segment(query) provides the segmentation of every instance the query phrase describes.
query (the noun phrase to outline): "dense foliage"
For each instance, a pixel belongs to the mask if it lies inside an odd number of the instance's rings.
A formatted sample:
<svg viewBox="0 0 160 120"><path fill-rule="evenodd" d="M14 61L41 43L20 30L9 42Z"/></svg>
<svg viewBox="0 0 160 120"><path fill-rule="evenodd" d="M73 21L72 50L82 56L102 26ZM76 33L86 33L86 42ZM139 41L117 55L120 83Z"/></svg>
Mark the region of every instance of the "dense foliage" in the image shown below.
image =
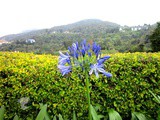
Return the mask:
<svg viewBox="0 0 160 120"><path fill-rule="evenodd" d="M151 50L150 43L148 36L150 33L154 28L154 26L148 25L130 27L126 26L121 26L117 24L114 23L97 20L85 20L79 22L67 25L55 27L48 29L38 30L20 34L14 35L5 36L1 38L0 39L4 39L11 42L10 44L4 44L0 47L0 51L12 51L29 52L40 53L38 54L44 53L57 54L58 49L59 50L67 50L67 47L71 45L72 43L76 41L80 41L84 38L90 41L94 40L95 41L102 46L102 50L112 53L119 52L129 52L127 51L133 52L137 51L141 52L145 51L149 51ZM34 39L36 42L32 44L25 43L27 39Z"/></svg>
<svg viewBox="0 0 160 120"><path fill-rule="evenodd" d="M5 118L8 119L14 118L15 114L22 118L32 117L30 116L35 114L34 119L38 113L39 103L48 103L48 111L50 115L56 115L61 114L65 117L63 118L72 119L68 116L72 116L73 110L75 110L79 119L86 119L87 113L87 108L86 97L83 93L87 90L84 87L84 77L78 71L74 73L73 72L71 77L70 74L63 77L57 68L57 57L49 55L37 55L30 53L29 54L23 53L4 52L0 52L0 92L0 106L5 105L6 107L6 113ZM152 116L153 119L157 117L157 104L153 100L153 96L149 93L149 89L159 96L160 92L160 53L127 53L125 54L113 54L109 60L105 64L106 70L111 73L112 73L113 77L108 79L102 76L98 79L95 79L95 75L91 75L91 80L92 88L91 97L92 105L99 107L99 113L106 114L109 108L113 108L120 113L121 117L127 120L131 112L135 111L143 113L149 117ZM29 108L23 111L18 100L23 97L28 97L31 99L27 105Z"/></svg>
<svg viewBox="0 0 160 120"><path fill-rule="evenodd" d="M157 22L157 27L156 28L153 32L149 37L151 42L151 46L153 51L156 52L160 51L160 21L158 24Z"/></svg>

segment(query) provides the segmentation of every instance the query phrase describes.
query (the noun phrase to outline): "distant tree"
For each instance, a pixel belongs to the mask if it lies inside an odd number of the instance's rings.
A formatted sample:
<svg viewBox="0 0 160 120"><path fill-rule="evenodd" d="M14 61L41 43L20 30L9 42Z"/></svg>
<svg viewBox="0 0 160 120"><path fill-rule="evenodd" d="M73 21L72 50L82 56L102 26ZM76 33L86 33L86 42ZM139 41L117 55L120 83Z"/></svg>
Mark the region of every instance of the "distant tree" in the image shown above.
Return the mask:
<svg viewBox="0 0 160 120"><path fill-rule="evenodd" d="M140 52L144 52L144 44L139 44L138 47L138 51Z"/></svg>
<svg viewBox="0 0 160 120"><path fill-rule="evenodd" d="M160 51L160 22L158 22L157 25L156 29L155 29L151 35L149 37L151 43L151 47L154 53L155 52Z"/></svg>

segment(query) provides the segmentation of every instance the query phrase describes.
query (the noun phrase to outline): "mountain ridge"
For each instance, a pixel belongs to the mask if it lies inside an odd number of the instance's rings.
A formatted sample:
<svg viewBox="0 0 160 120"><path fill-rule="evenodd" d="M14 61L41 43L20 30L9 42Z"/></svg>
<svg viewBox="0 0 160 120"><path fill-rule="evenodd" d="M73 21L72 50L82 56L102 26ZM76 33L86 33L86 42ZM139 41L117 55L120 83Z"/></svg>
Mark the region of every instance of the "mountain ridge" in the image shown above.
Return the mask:
<svg viewBox="0 0 160 120"><path fill-rule="evenodd" d="M1 38L0 39L8 41L8 43L0 45L0 51L12 51L29 52L33 52L39 54L47 53L52 54L57 54L59 50L64 50L64 51L68 49L68 46L71 46L73 42L77 42L76 41L80 42L84 39L86 39L88 43L93 43L93 40L94 41L101 45L102 49L103 50L107 52L110 51L111 53L114 52L124 52L145 51L149 51L151 50L149 38L148 37L155 27L152 25L148 25L146 24L142 26L135 26L131 27L125 26L121 26L118 24L106 21L99 20L95 19L87 19L85 20L79 21L74 23L65 25L57 26L51 28L45 29L35 30L22 33L5 36ZM35 42L27 42L25 41L30 41L28 40L32 40Z"/></svg>
<svg viewBox="0 0 160 120"><path fill-rule="evenodd" d="M84 20L83 20L76 22L64 25L56 26L49 28L42 29L32 30L25 30L28 32L24 32L16 34L11 34L0 37L0 39L6 40L9 41L13 41L14 39L18 39L18 37L22 37L26 35L33 36L38 34L42 34L47 31L48 33L57 32L61 32L61 33L66 31L77 32L78 32L84 28L89 27L96 30L98 25L100 27L103 29L109 29L113 28L120 27L120 25L112 22L104 21L103 21L99 19L86 19ZM89 31L91 30L89 30L85 32L83 33L85 33ZM94 26L96 27L93 27Z"/></svg>

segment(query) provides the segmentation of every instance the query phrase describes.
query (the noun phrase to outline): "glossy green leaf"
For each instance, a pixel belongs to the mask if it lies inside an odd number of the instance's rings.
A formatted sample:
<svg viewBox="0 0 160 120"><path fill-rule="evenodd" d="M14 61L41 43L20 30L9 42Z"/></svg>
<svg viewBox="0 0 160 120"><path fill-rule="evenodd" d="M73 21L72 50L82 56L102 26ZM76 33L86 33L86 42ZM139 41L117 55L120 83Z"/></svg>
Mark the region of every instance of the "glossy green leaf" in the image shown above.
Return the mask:
<svg viewBox="0 0 160 120"><path fill-rule="evenodd" d="M73 111L73 120L77 120L75 111Z"/></svg>
<svg viewBox="0 0 160 120"><path fill-rule="evenodd" d="M150 93L154 96L155 100L159 105L160 103L160 96L157 95L157 96L151 91L149 90Z"/></svg>
<svg viewBox="0 0 160 120"><path fill-rule="evenodd" d="M19 120L19 117L16 115L13 120Z"/></svg>
<svg viewBox="0 0 160 120"><path fill-rule="evenodd" d="M3 120L4 119L4 115L5 109L4 104L2 107L1 105L0 112L0 120Z"/></svg>
<svg viewBox="0 0 160 120"><path fill-rule="evenodd" d="M160 108L159 106L158 112L158 116L157 120L160 120Z"/></svg>
<svg viewBox="0 0 160 120"><path fill-rule="evenodd" d="M108 113L109 115L109 120L122 120L122 119L118 112L113 109L109 109Z"/></svg>
<svg viewBox="0 0 160 120"><path fill-rule="evenodd" d="M63 118L61 114L59 114L59 120L63 120Z"/></svg>
<svg viewBox="0 0 160 120"><path fill-rule="evenodd" d="M55 115L53 119L53 120L57 120L56 115Z"/></svg>
<svg viewBox="0 0 160 120"><path fill-rule="evenodd" d="M131 120L147 120L147 119L144 114L138 112L134 112L133 111Z"/></svg>
<svg viewBox="0 0 160 120"><path fill-rule="evenodd" d="M91 113L93 120L100 120L95 110L92 105L90 105Z"/></svg>
<svg viewBox="0 0 160 120"><path fill-rule="evenodd" d="M37 120L45 120L43 119L47 120L50 120L49 116L47 112L47 105L43 105L41 108L41 109L36 119Z"/></svg>

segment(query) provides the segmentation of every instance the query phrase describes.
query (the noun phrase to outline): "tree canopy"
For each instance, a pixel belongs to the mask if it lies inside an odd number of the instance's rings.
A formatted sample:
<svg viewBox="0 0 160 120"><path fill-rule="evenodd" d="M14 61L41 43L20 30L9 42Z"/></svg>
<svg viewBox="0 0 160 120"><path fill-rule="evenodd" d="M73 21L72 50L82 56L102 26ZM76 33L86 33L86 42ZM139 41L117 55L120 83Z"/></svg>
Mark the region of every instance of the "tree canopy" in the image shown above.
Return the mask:
<svg viewBox="0 0 160 120"><path fill-rule="evenodd" d="M151 43L151 47L153 51L153 52L157 52L160 51L160 22L158 22L157 25L156 29L155 29L151 35L149 36Z"/></svg>

